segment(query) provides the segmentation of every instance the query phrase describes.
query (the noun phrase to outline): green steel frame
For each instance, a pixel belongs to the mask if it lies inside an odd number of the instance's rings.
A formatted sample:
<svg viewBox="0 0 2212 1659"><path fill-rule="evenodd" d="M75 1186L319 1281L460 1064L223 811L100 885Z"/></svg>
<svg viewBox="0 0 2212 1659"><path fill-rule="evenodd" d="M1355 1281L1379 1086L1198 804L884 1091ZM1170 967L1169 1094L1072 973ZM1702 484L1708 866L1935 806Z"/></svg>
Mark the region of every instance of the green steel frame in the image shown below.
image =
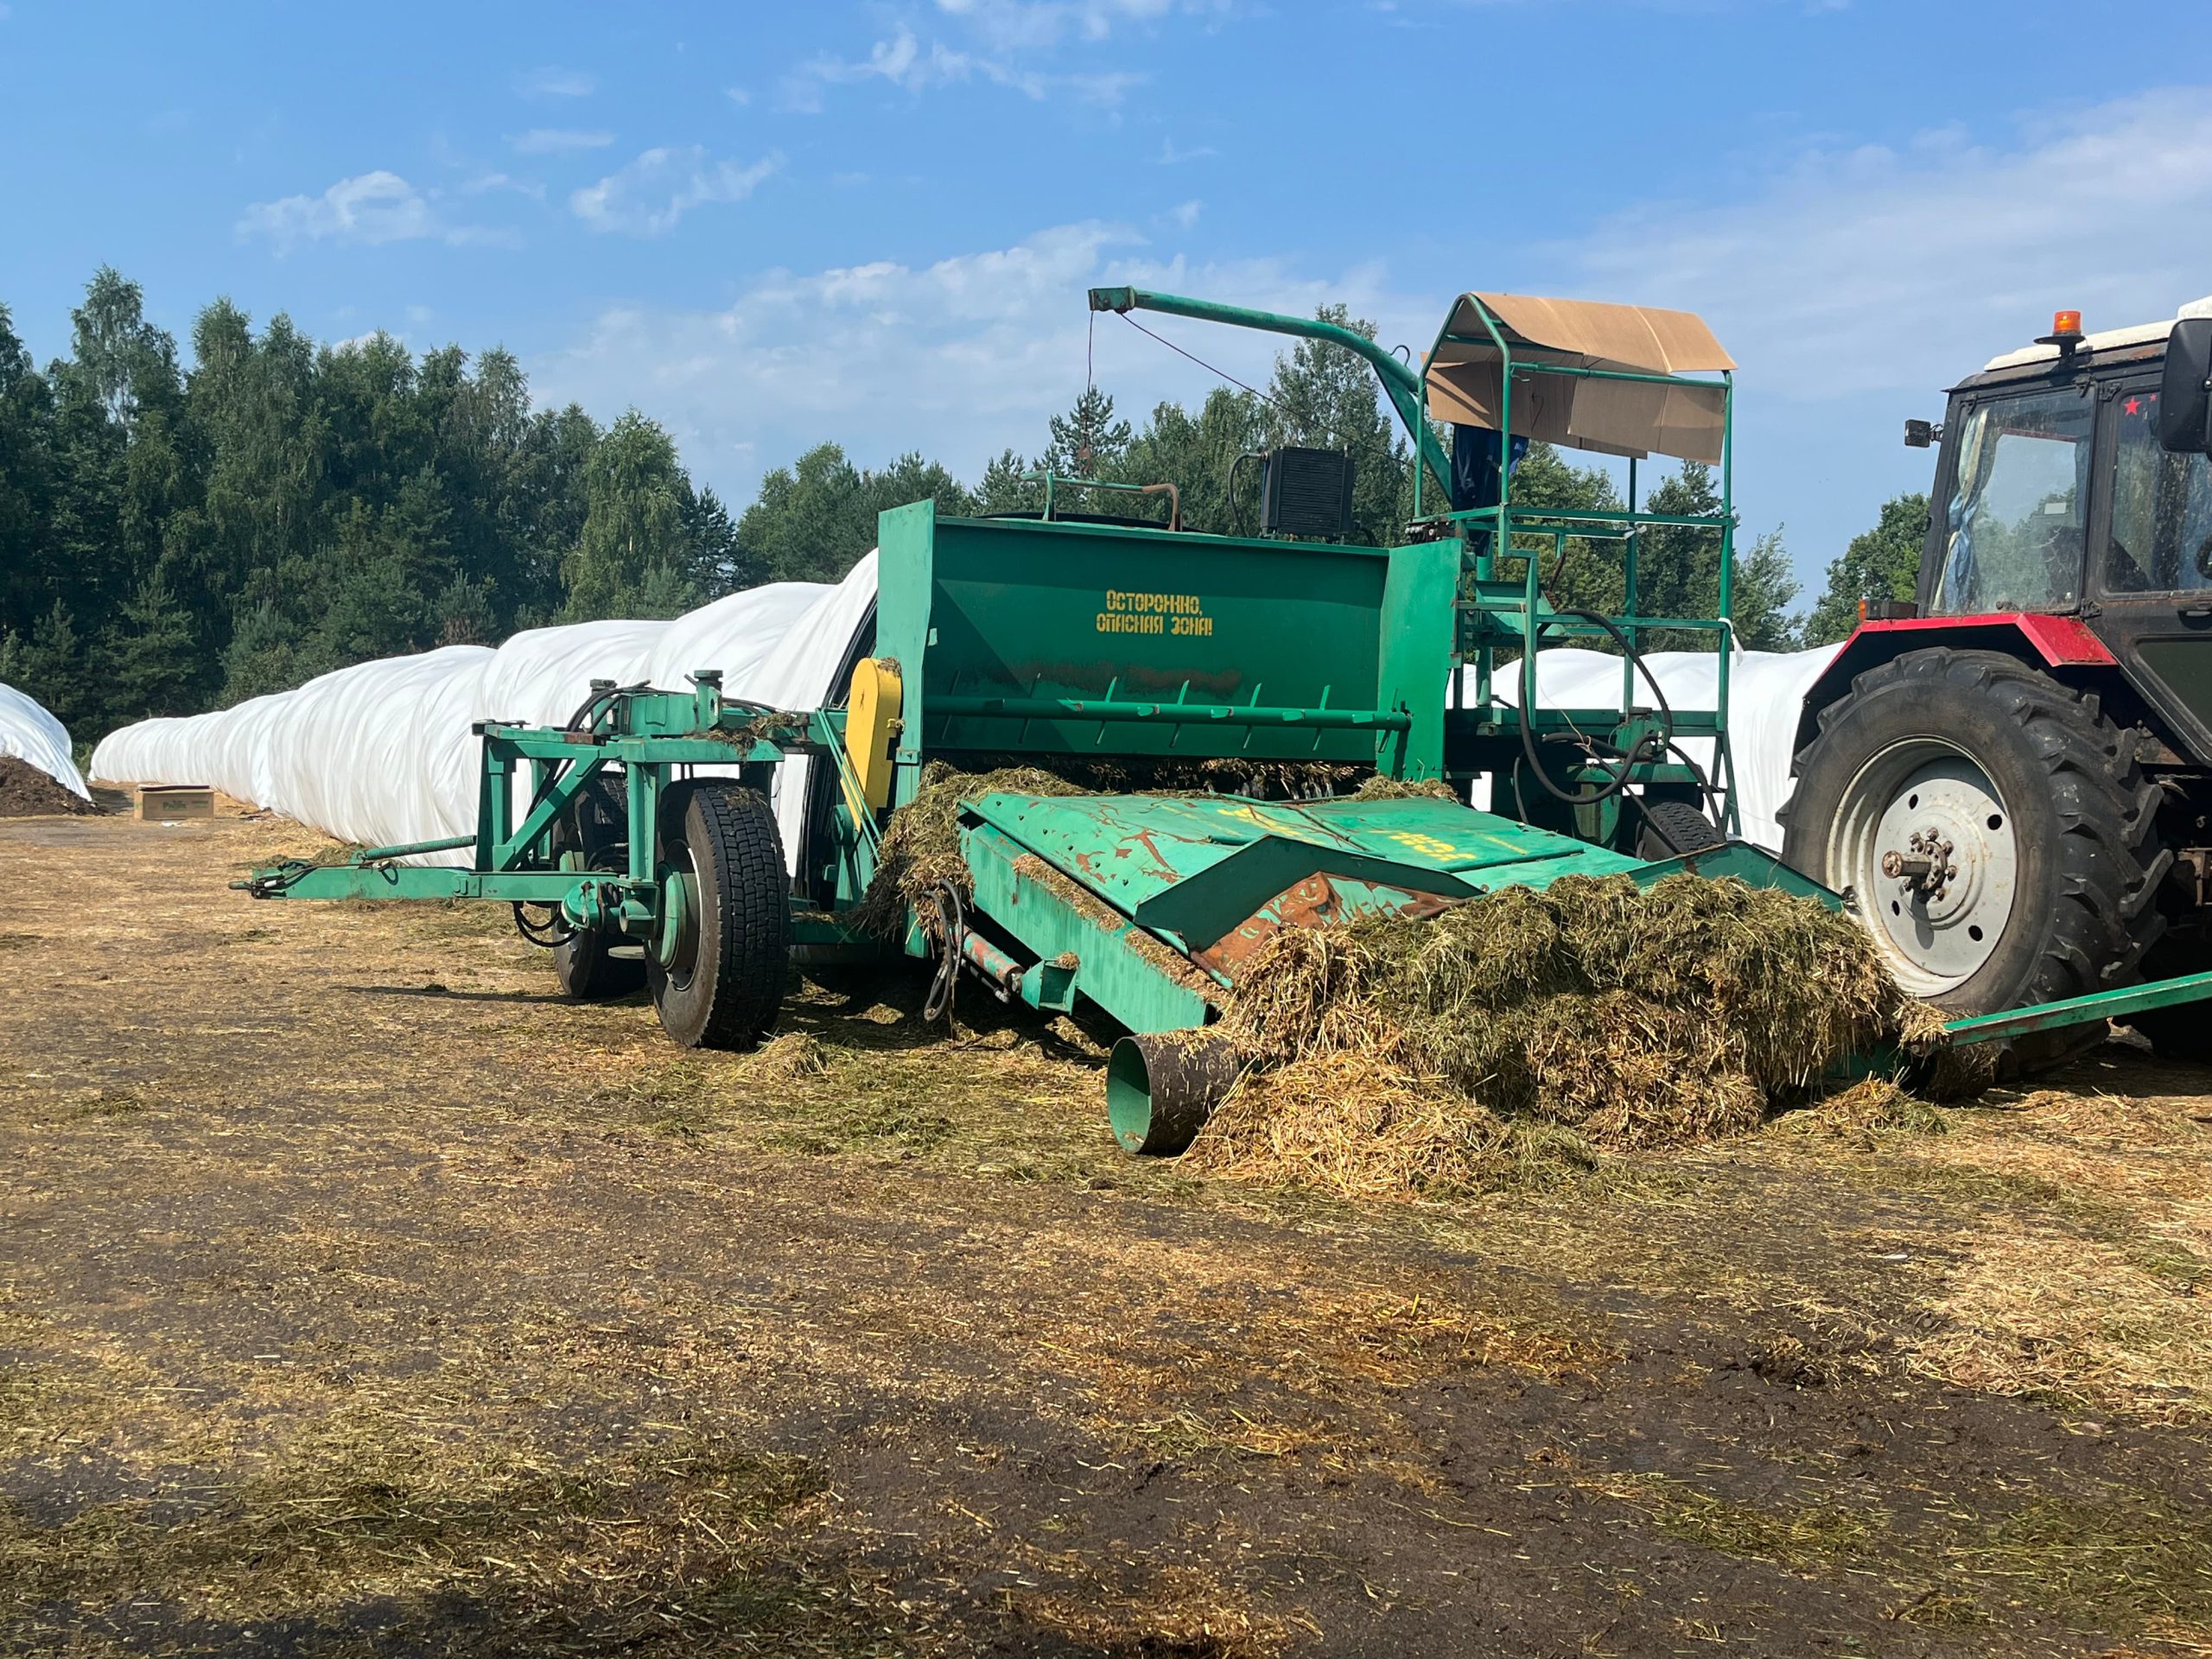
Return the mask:
<svg viewBox="0 0 2212 1659"><path fill-rule="evenodd" d="M480 899L547 909L570 928L606 931L664 953L687 899L681 879L657 861L662 802L672 781L699 766L738 767L741 779L764 786L767 771L792 753L833 754L843 764L841 711L790 715L724 702L719 672L693 674L688 694L594 683L594 699L569 728L534 728L488 720L474 728L481 741L476 832L471 835L369 849L340 863L315 866L294 860L260 870L232 886L257 898L326 899ZM556 844L556 831L596 779L620 777L627 827L626 868L595 872ZM467 850L474 855L467 866L413 864L412 858ZM513 809L514 781L527 775L531 802L518 820Z"/></svg>
<svg viewBox="0 0 2212 1659"><path fill-rule="evenodd" d="M1467 296L1485 331L1480 338L1440 331L1434 346L1455 342L1489 345L1501 355L1501 454L1510 455L1514 382L1533 375L1722 390L1721 504L1717 516L1679 516L1637 510L1637 460L1629 457L1628 509L1559 511L1523 505L1514 501L1510 466L1502 466L1500 505L1425 516L1421 504L1427 480L1448 480L1451 463L1426 412L1427 387L1421 372L1364 335L1340 325L1128 287L1090 289L1091 309L1118 314L1141 310L1333 343L1353 352L1370 365L1415 448L1414 520L1447 526L1463 546L1463 578L1457 604L1463 618L1452 658L1472 668L1477 683L1471 702L1464 696L1459 676L1452 676L1452 708L1477 747L1510 770L1524 725L1536 742L1626 730L1621 710L1638 707L1637 669L1624 655L1622 709L1545 709L1535 696L1535 658L1546 645L1611 636L1606 626L1555 613L1541 591L1542 555L1548 542L1556 570L1569 541L1620 543L1624 579L1624 613L1606 619L1637 652L1653 632L1711 632L1721 644L1713 709L1673 710L1669 735L1676 740L1713 740L1724 829L1739 829L1729 734L1729 647L1733 639L1732 374L1708 377L1592 368L1516 357L1507 328L1479 297ZM1711 532L1719 539L1717 615L1687 617L1643 615L1637 612L1640 538L1644 530L1664 526ZM1638 763L1630 778L1638 786L1698 787L1698 774L1686 764L1658 760ZM1521 696L1516 704L1494 695L1501 652L1518 657ZM1588 836L1607 834L1615 814L1578 809L1573 828ZM1568 780L1594 796L1603 766L1568 769ZM1518 559L1524 567L1518 579L1504 577L1500 568Z"/></svg>

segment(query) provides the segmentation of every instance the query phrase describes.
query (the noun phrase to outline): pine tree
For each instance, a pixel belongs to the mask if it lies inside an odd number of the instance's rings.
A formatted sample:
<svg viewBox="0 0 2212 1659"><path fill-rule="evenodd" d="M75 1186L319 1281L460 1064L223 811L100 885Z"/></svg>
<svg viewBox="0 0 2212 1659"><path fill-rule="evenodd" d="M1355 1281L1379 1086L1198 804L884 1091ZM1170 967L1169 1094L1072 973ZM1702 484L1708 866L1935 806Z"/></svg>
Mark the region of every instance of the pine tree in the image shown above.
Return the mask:
<svg viewBox="0 0 2212 1659"><path fill-rule="evenodd" d="M249 698L289 690L309 677L300 626L273 601L264 600L246 609L237 620L223 656L222 706L231 706Z"/></svg>
<svg viewBox="0 0 2212 1659"><path fill-rule="evenodd" d="M1086 386L1067 415L1050 417L1048 443L1039 466L1058 476L1084 479L1110 478L1116 474L1132 439L1132 429L1127 420L1116 420L1114 399L1096 385Z"/></svg>
<svg viewBox="0 0 2212 1659"><path fill-rule="evenodd" d="M112 683L111 713L125 720L188 712L191 695L200 674L195 654L195 632L191 616L158 569L143 580L121 611L124 632L105 658Z"/></svg>
<svg viewBox="0 0 2212 1659"><path fill-rule="evenodd" d="M594 449L586 469L587 513L576 545L563 567L568 586L567 613L573 620L622 615L640 598L649 572L658 566L685 576L687 543L680 480L674 446L664 429L632 409L620 417Z"/></svg>
<svg viewBox="0 0 2212 1659"><path fill-rule="evenodd" d="M77 723L86 723L100 711L100 703L73 619L66 605L59 600L28 633L11 632L0 639L0 683L8 683L53 712L75 732Z"/></svg>

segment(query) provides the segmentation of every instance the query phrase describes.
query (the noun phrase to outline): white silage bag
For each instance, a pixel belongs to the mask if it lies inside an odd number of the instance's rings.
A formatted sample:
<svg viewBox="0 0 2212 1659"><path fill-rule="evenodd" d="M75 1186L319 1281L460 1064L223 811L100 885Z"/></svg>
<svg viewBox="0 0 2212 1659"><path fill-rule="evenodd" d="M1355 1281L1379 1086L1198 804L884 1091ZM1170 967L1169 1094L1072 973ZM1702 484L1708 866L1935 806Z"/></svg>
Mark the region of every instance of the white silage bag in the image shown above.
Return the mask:
<svg viewBox="0 0 2212 1659"><path fill-rule="evenodd" d="M94 776L127 783L204 783L349 842L384 846L472 834L476 827L480 747L471 728L485 719L558 727L586 701L594 678L682 692L692 671L721 670L727 696L792 710L812 709L842 695L836 672L873 610L876 561L872 552L839 584L777 583L732 594L671 621L605 620L523 632L497 648L457 646L348 666L295 689L201 715L141 721L111 734L93 753ZM803 840L806 760L779 767L775 791L787 855L794 864ZM527 807L527 772L514 781L516 810ZM425 861L463 864L468 855L455 851Z"/></svg>
<svg viewBox="0 0 2212 1659"><path fill-rule="evenodd" d="M49 775L84 799L91 799L86 779L74 764L70 737L60 720L28 695L0 683L0 755L12 756Z"/></svg>
<svg viewBox="0 0 2212 1659"><path fill-rule="evenodd" d="M1742 838L1772 852L1778 852L1783 837L1779 816L1793 789L1790 770L1804 696L1840 647L1826 645L1796 652L1738 652L1731 661L1729 725ZM1556 708L1623 708L1620 657L1574 648L1542 651L1537 657L1538 695L1542 705ZM1707 652L1654 652L1643 658L1674 709L1710 709L1716 696L1719 656ZM1503 700L1517 705L1521 687L1517 664L1497 671L1492 685ZM1683 741L1681 747L1712 779L1714 745L1712 740ZM1651 686L1638 674L1630 706L1651 707ZM1473 671L1463 671L1467 694L1473 695Z"/></svg>

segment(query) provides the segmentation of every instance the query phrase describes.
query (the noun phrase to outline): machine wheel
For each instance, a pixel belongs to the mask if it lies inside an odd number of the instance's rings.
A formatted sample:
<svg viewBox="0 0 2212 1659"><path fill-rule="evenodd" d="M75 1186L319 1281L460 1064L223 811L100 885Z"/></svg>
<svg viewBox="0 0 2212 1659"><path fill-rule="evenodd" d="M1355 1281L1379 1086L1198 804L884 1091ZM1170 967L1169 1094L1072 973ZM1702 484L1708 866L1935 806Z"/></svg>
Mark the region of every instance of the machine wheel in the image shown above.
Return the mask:
<svg viewBox="0 0 2212 1659"><path fill-rule="evenodd" d="M784 996L791 939L789 882L777 822L766 797L734 784L709 781L664 795L659 858L669 885L680 888L683 905L671 938L648 957L647 976L663 1027L683 1046L739 1049L752 1047L773 1027Z"/></svg>
<svg viewBox="0 0 2212 1659"><path fill-rule="evenodd" d="M553 853L564 868L617 872L626 868L627 805L613 779L594 778L554 827L551 838ZM611 1000L635 993L647 982L644 950L608 932L574 930L553 951L556 975L563 992L582 1001Z"/></svg>
<svg viewBox="0 0 2212 1659"><path fill-rule="evenodd" d="M1820 734L1796 759L1796 790L1785 815L1784 862L1851 897L1904 989L1955 1013L1978 1013L2069 997L2129 983L2163 925L2155 895L2171 856L2156 837L2157 788L2138 763L2135 736L2104 717L2096 696L2074 690L2003 653L1938 648L1911 652L1856 677L1849 694L1821 712ZM2093 1025L2014 1045L2014 1069L2051 1064L2102 1033Z"/></svg>
<svg viewBox="0 0 2212 1659"><path fill-rule="evenodd" d="M1637 837L1637 855L1645 861L1664 860L1726 844L1726 837L1719 827L1699 807L1688 801L1665 798L1643 801L1641 807L1642 821Z"/></svg>

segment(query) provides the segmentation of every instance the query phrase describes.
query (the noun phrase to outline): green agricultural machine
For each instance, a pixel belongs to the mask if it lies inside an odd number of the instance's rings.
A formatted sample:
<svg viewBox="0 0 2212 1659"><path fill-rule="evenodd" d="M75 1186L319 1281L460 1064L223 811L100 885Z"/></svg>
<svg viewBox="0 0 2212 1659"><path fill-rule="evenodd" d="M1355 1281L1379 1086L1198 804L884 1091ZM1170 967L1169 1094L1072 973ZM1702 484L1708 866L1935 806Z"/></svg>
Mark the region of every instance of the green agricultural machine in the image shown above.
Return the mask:
<svg viewBox="0 0 2212 1659"><path fill-rule="evenodd" d="M779 711L730 698L710 671L680 691L601 686L562 728L484 724L480 820L473 837L372 849L340 865L280 864L239 884L257 898L486 899L512 904L526 934L554 949L563 986L582 998L649 988L667 1033L683 1045L744 1048L772 1028L791 957L900 952L936 962L939 997L964 976L1039 1011L1094 1004L1127 1030L1108 1067L1110 1121L1130 1150L1179 1151L1236 1076L1234 1059L1203 1033L1243 967L1280 929L1433 912L1500 886L1543 886L1569 873L1654 880L1681 868L1840 901L1764 852L1732 838L1726 648L1713 708L1669 709L1638 656L1656 631L1729 636L1731 364L1701 322L1686 314L1478 293L1461 296L1420 368L1336 326L1119 288L1091 291L1095 312L1150 310L1336 342L1373 364L1423 463L1414 523L1402 546L1354 544L1344 456L1281 450L1265 459L1262 533L1234 537L1065 505L1068 481L1053 480L1040 514L961 519L925 501L881 514L876 615L841 671L842 706ZM986 792L959 808L957 873L883 919L868 899L892 813L917 798L932 761L969 774L1033 766L1090 793ZM1529 437L1629 457L1630 506L1560 513L1513 500L1513 462ZM1713 535L1723 550L1718 615L1638 614L1638 541L1658 525ZM1548 645L1599 639L1623 653L1619 707L1541 708L1533 662ZM1718 464L1722 511L1691 519L1637 510L1634 465L1656 453ZM1625 604L1618 615L1554 608L1539 573L1570 540L1618 557ZM804 844L786 850L767 798L774 769L806 761ZM1444 782L1451 793L1359 793L1367 779ZM2023 1015L1963 1022L1960 1041L2013 1034ZM466 868L408 863L410 855L460 851ZM1684 753L1690 738L1712 740L1709 772ZM2066 1022L2055 1005L2029 1011L2036 1024ZM1486 779L1492 810L1462 804Z"/></svg>

